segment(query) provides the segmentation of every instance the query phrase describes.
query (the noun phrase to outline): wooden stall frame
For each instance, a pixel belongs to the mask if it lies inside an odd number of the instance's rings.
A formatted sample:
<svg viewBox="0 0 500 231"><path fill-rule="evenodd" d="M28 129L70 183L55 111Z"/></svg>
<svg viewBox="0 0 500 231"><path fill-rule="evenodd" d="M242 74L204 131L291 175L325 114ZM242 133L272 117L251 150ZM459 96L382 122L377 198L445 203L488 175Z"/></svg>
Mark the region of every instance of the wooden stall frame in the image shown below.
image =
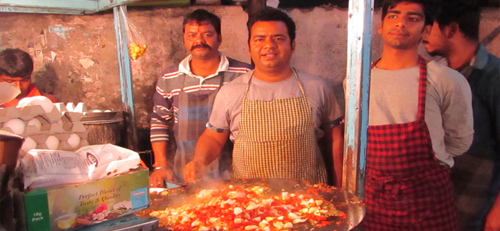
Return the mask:
<svg viewBox="0 0 500 231"><path fill-rule="evenodd" d="M347 58L347 67L345 83L345 108L346 116L345 120L343 181L342 182L343 188L356 195L362 200L364 197L364 188L366 161L366 145L368 121L369 86L371 43L371 30L374 0L350 0L348 12L348 35Z"/></svg>

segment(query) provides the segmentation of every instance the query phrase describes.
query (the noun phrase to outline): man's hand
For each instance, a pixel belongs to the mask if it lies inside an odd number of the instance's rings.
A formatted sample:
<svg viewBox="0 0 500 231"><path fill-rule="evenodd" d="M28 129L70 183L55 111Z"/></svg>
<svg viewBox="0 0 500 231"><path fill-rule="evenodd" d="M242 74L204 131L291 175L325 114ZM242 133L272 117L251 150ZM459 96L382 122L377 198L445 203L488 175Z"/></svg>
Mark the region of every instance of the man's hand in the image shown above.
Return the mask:
<svg viewBox="0 0 500 231"><path fill-rule="evenodd" d="M199 162L194 160L186 164L183 170L183 174L185 182L191 182L199 179L205 175L206 175L209 167Z"/></svg>
<svg viewBox="0 0 500 231"><path fill-rule="evenodd" d="M151 174L149 178L150 187L165 187L165 181L172 181L174 176L172 170L171 170L167 168L163 168L155 170L151 173Z"/></svg>

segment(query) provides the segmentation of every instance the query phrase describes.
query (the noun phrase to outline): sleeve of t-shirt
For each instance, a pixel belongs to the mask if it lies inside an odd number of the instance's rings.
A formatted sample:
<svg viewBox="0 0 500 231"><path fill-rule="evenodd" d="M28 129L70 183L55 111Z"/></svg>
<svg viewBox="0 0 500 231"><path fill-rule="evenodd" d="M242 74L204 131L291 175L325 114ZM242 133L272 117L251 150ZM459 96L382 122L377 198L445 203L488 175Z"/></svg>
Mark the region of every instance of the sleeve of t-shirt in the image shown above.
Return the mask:
<svg viewBox="0 0 500 231"><path fill-rule="evenodd" d="M459 73L451 69L444 73L451 76L452 81L447 85L446 94L443 95L442 108L442 113L444 133L444 139L446 147L446 152L454 156L460 155L467 151L472 143L473 135L472 97L470 88L466 79Z"/></svg>
<svg viewBox="0 0 500 231"><path fill-rule="evenodd" d="M163 142L169 140L169 133L170 125L174 118L174 114L171 102L167 97L164 97L165 94L164 89L164 81L160 79L157 84L153 98L154 105L153 110L150 116L150 141L154 143L155 142Z"/></svg>
<svg viewBox="0 0 500 231"><path fill-rule="evenodd" d="M323 107L322 116L323 114L322 120L322 124L328 124L333 127L342 124L344 119L344 110L340 107L336 97L332 88L326 87L325 88L324 92L325 96L324 98L325 100L325 106Z"/></svg>

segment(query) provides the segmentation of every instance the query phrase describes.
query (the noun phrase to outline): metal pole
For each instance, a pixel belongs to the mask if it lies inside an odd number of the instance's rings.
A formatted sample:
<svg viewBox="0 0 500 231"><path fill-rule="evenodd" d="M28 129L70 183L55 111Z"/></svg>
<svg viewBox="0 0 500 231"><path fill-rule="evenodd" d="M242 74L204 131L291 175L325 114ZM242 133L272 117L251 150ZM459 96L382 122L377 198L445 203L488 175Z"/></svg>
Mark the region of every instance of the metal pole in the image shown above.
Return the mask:
<svg viewBox="0 0 500 231"><path fill-rule="evenodd" d="M348 42L346 87L345 91L346 107L345 139L343 180L342 184L345 189L363 199L364 197L364 187L366 160L366 144L368 121L369 77L370 73L370 51L371 29L373 10L373 0L350 0L348 14Z"/></svg>
<svg viewBox="0 0 500 231"><path fill-rule="evenodd" d="M121 6L113 7L115 32L117 47L117 57L119 69L121 93L123 108L123 114L126 143L125 146L132 150L138 150L137 146L138 140L136 130L136 123L132 87L132 78L130 57L128 49L126 20L127 8L124 4Z"/></svg>

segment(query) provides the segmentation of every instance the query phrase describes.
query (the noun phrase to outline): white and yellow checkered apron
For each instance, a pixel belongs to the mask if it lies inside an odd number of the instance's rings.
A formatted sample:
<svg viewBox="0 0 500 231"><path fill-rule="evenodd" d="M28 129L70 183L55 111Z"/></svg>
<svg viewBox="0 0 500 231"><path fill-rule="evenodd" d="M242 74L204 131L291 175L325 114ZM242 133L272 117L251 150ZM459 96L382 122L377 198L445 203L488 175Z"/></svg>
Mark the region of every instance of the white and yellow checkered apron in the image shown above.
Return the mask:
<svg viewBox="0 0 500 231"><path fill-rule="evenodd" d="M243 98L241 118L239 133L234 142L233 159L233 178L288 178L308 181L312 183L327 183L327 175L324 160L319 149L314 129L315 129L311 108L295 70L292 69L300 88L302 95L298 97L282 99L276 99L271 101L253 100L248 100L247 96L253 74L251 76Z"/></svg>

